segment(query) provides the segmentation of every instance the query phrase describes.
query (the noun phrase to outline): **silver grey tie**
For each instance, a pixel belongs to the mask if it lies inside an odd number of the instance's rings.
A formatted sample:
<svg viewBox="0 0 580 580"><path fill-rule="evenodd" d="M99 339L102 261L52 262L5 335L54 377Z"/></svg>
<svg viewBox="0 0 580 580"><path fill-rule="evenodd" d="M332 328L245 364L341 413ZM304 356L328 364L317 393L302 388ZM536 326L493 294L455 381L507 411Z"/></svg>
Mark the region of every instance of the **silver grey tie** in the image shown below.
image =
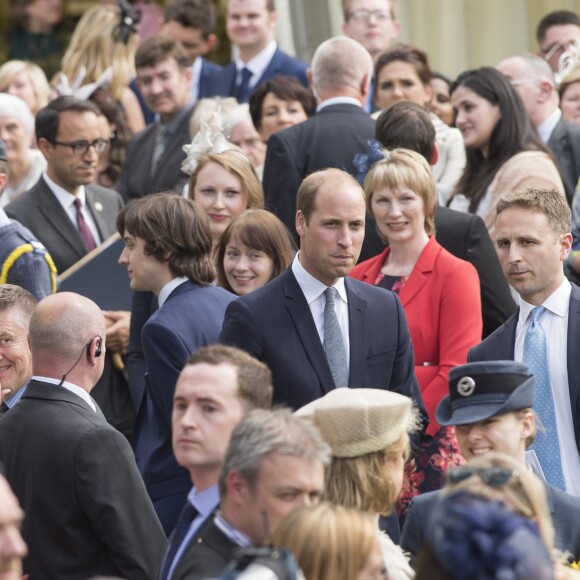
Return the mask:
<svg viewBox="0 0 580 580"><path fill-rule="evenodd" d="M348 374L346 360L346 355L342 333L334 307L337 291L335 288L331 287L324 291L326 301L324 311L324 349L336 387L348 387Z"/></svg>
<svg viewBox="0 0 580 580"><path fill-rule="evenodd" d="M164 153L166 144L167 130L166 124L162 123L159 123L156 132L152 155L150 170L150 176L154 175L160 159Z"/></svg>

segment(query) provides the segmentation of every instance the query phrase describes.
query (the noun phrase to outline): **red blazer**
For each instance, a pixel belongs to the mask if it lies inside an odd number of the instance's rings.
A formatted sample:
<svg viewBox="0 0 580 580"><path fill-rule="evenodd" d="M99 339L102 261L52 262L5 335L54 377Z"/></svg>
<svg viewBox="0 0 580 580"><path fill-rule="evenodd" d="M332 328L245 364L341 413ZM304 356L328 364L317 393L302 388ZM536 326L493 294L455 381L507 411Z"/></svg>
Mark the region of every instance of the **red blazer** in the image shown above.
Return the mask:
<svg viewBox="0 0 580 580"><path fill-rule="evenodd" d="M481 301L479 279L476 269L469 263L454 256L441 247L431 236L406 283L400 290L399 295L407 320L414 349L415 363L415 372L426 408L431 421L427 432L434 435L441 427L435 422L435 410L439 402L448 392L448 373L450 368L465 363L469 349L482 341ZM383 253L356 266L349 275L373 285L391 249L387 248Z"/></svg>

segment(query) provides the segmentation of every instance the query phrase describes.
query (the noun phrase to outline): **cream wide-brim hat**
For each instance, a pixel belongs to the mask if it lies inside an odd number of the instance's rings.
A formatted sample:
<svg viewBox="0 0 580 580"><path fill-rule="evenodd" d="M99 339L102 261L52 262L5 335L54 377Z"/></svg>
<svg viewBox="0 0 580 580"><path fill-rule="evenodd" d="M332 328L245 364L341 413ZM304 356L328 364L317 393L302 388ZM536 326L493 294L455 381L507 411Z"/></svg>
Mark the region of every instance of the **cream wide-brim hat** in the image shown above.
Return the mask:
<svg viewBox="0 0 580 580"><path fill-rule="evenodd" d="M334 457L355 457L382 450L398 440L404 433L414 431L418 426L418 413L413 407L412 400L404 395L381 389L363 388L338 388L297 410L294 415L311 420L320 431L324 439L330 446Z"/></svg>

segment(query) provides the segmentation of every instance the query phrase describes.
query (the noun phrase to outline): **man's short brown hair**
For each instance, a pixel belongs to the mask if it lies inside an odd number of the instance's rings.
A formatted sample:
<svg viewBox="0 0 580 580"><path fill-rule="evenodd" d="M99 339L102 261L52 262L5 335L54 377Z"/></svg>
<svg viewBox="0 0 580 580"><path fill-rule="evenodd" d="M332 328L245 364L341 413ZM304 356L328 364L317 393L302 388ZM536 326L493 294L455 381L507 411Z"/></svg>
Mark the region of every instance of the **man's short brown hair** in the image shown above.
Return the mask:
<svg viewBox="0 0 580 580"><path fill-rule="evenodd" d="M309 223L310 218L316 207L316 196L321 186L326 183L333 182L348 182L353 184L361 191L361 195L364 200L364 192L354 177L344 171L334 168L329 168L314 172L307 176L302 182L297 194L297 210L301 211L305 219L306 223Z"/></svg>
<svg viewBox="0 0 580 580"><path fill-rule="evenodd" d="M214 32L216 24L216 14L215 7L212 0L171 0L166 6L164 17L166 23L173 21L186 28L192 28L200 30L205 40Z"/></svg>
<svg viewBox="0 0 580 580"><path fill-rule="evenodd" d="M529 188L524 190L508 193L502 196L498 202L496 209L496 218L503 211L512 207L522 208L544 214L552 228L553 232L556 236L571 232L571 211L568 205L565 197L555 190L545 190Z"/></svg>
<svg viewBox="0 0 580 580"><path fill-rule="evenodd" d="M228 364L234 367L236 371L238 387L238 395L246 411L250 411L254 409L268 409L272 407L273 393L272 373L267 366L247 353L237 348L221 344L214 344L200 349L190 355L185 366L205 363L211 365Z"/></svg>
<svg viewBox="0 0 580 580"><path fill-rule="evenodd" d="M122 237L126 233L144 240L144 252L162 262L167 262L172 275L176 277L186 276L194 283L201 285L210 285L216 277L216 272L212 257L212 236L208 218L204 211L194 202L170 192L165 192L146 196L133 201L123 208L117 218L117 229Z"/></svg>
<svg viewBox="0 0 580 580"><path fill-rule="evenodd" d="M190 64L190 58L181 43L173 37L163 34L148 38L138 47L135 57L135 65L137 70L152 67L170 58L174 58L181 70L187 69Z"/></svg>
<svg viewBox="0 0 580 580"><path fill-rule="evenodd" d="M2 284L0 287L0 312L14 309L19 315L24 326L28 327L31 318L37 303L36 298L29 292L20 286L9 284Z"/></svg>

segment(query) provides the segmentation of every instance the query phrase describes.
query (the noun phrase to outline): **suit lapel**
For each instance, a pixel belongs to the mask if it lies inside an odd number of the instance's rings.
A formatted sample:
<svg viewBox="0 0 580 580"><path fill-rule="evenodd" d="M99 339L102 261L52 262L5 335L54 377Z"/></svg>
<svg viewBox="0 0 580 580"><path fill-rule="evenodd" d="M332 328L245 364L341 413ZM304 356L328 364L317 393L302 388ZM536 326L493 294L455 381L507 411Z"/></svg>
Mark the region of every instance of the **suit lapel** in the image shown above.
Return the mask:
<svg viewBox="0 0 580 580"><path fill-rule="evenodd" d="M514 314L508 319L498 333L496 345L496 360L514 360L515 346L515 340L516 328L519 315L519 307Z"/></svg>
<svg viewBox="0 0 580 580"><path fill-rule="evenodd" d="M43 178L39 181L43 189L38 191L38 208L57 233L62 237L63 241L75 251L79 259L86 255L87 251L79 232Z"/></svg>
<svg viewBox="0 0 580 580"><path fill-rule="evenodd" d="M108 233L111 229L107 213L109 212L105 212L105 208L101 202L96 199L95 192L89 186L85 186L85 190L87 205L92 215L96 225L102 242L103 242L109 237Z"/></svg>
<svg viewBox="0 0 580 580"><path fill-rule="evenodd" d="M422 288L427 282L435 267L436 260L442 248L435 242L435 238L431 237L428 243L423 250L409 278L400 291L399 297L404 308Z"/></svg>
<svg viewBox="0 0 580 580"><path fill-rule="evenodd" d="M287 300L285 305L293 321L297 333L307 356L319 380L321 387L326 393L329 389L324 386L335 385L322 344L308 304L301 289L296 280L290 267L282 276L282 283L285 296Z"/></svg>
<svg viewBox="0 0 580 580"><path fill-rule="evenodd" d="M255 83L254 87L257 87L265 81L270 79L278 74L280 74L278 70L279 65L281 58L281 52L277 48L272 58L259 80Z"/></svg>
<svg viewBox="0 0 580 580"><path fill-rule="evenodd" d="M350 358L349 387L355 387L363 384L364 366L366 359L366 343L365 326L367 303L359 295L355 286L349 278L345 278L345 283L347 291L348 301L350 349Z"/></svg>
<svg viewBox="0 0 580 580"><path fill-rule="evenodd" d="M569 312L567 344L567 361L568 379L573 420L577 422L580 418L575 415L574 411L577 407L580 384L580 360L578 353L580 342L580 288L572 283L572 291L570 301Z"/></svg>

